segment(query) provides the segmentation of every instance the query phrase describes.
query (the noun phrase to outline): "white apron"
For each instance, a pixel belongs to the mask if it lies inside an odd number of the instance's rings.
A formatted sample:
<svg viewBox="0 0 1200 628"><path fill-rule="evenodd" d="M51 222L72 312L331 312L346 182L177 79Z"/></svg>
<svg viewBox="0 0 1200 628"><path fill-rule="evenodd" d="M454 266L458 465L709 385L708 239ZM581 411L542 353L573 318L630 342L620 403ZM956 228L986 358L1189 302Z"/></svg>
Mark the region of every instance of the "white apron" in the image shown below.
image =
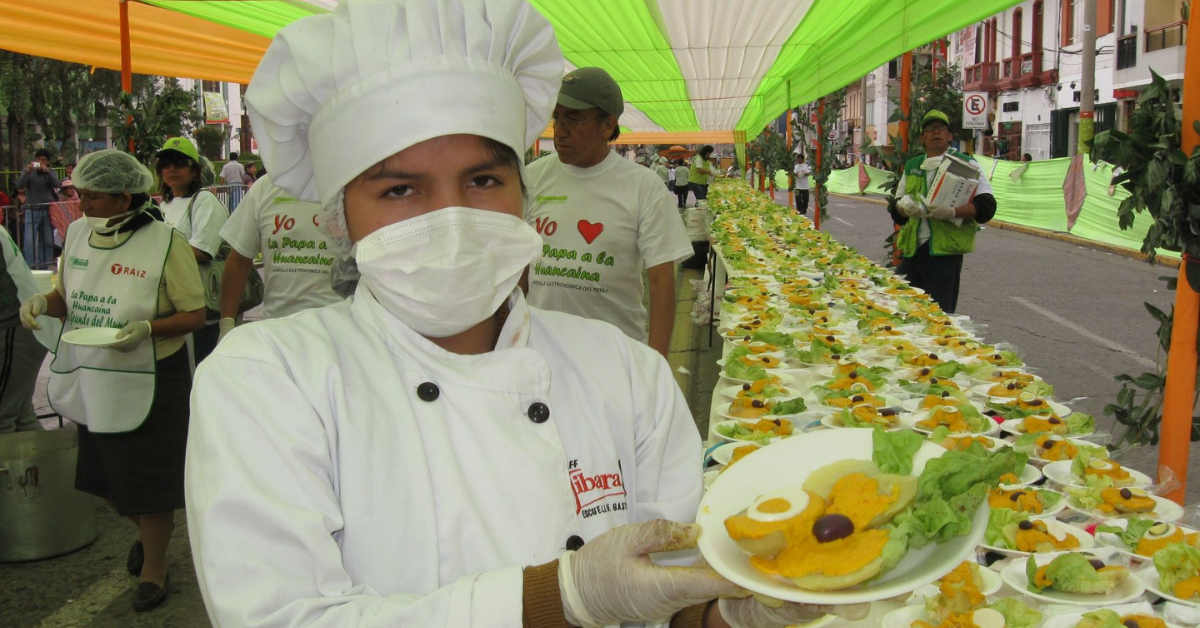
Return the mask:
<svg viewBox="0 0 1200 628"><path fill-rule="evenodd" d="M156 319L159 289L174 229L164 223L153 222L138 229L123 243L110 248L96 247L89 242L92 233L85 220L81 218L68 228L61 282L67 305L67 318L62 330L64 334L76 328L93 327L121 328L131 322ZM60 338L47 391L51 406L57 413L98 433L121 433L136 430L149 415L155 395L156 355L153 340L148 338L132 351L124 352L103 348L78 346L62 342Z"/></svg>

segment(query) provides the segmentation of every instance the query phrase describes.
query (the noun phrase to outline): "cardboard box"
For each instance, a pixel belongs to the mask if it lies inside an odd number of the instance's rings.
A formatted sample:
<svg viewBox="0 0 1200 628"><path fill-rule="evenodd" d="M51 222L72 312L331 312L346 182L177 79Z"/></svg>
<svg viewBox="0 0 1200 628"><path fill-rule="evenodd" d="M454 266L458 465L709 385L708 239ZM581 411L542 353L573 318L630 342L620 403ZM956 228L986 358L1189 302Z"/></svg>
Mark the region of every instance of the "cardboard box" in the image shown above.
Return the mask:
<svg viewBox="0 0 1200 628"><path fill-rule="evenodd" d="M964 160L947 153L942 160L924 199L926 205L930 207L958 207L966 204L971 201L977 189L982 172L970 163Z"/></svg>

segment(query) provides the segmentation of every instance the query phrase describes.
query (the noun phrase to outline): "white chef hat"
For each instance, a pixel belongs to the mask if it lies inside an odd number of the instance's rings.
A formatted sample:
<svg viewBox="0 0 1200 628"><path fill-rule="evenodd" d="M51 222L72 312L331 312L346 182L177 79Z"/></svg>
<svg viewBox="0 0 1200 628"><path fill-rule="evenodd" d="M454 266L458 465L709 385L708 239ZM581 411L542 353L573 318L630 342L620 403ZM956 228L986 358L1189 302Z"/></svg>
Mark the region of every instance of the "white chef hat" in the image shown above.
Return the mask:
<svg viewBox="0 0 1200 628"><path fill-rule="evenodd" d="M282 29L273 39L246 92L247 107L265 165L275 184L300 199L330 205L352 179L388 157L421 141L452 134L470 134L497 140L521 156L543 130L554 107L563 72L563 58L550 24L524 0L341 0L334 13L304 18Z"/></svg>

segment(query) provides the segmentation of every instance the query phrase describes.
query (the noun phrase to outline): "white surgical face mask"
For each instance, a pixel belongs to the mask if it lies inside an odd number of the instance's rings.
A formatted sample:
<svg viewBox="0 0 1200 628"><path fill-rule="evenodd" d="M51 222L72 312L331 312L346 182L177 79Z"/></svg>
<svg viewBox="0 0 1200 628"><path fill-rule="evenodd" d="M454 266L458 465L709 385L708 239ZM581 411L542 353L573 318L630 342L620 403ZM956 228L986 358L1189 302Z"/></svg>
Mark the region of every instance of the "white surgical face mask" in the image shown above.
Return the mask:
<svg viewBox="0 0 1200 628"><path fill-rule="evenodd" d="M414 330L427 337L446 337L465 331L492 315L509 296L524 270L541 251L542 239L522 218L496 212L462 207L448 207L381 228L357 242L354 249L361 282L384 308Z"/></svg>
<svg viewBox="0 0 1200 628"><path fill-rule="evenodd" d="M929 171L937 170L941 164L942 160L942 156L938 156L934 157L930 157L925 159L920 166L922 170Z"/></svg>
<svg viewBox="0 0 1200 628"><path fill-rule="evenodd" d="M103 235L107 235L115 232L131 220L137 212L137 210L130 210L114 216L106 218L96 217L86 217L87 223L93 232ZM114 224L108 224L114 220L118 221Z"/></svg>

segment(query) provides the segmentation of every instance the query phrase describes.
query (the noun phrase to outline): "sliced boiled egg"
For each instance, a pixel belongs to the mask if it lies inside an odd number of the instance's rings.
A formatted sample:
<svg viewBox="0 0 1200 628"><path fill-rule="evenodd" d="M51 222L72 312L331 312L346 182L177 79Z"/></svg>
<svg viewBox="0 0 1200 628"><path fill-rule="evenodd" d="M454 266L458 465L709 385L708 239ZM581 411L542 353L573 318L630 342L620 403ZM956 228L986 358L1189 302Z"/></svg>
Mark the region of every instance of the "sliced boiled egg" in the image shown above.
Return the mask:
<svg viewBox="0 0 1200 628"><path fill-rule="evenodd" d="M839 364L844 366L847 365L853 365L858 363L857 359L852 356L846 356L841 358L838 362Z"/></svg>
<svg viewBox="0 0 1200 628"><path fill-rule="evenodd" d="M981 608L973 612L972 619L972 623L979 628L1005 628L1005 618L1001 613L993 609L987 608Z"/></svg>
<svg viewBox="0 0 1200 628"><path fill-rule="evenodd" d="M850 390L857 393L866 392L870 392L866 384L860 382L851 385Z"/></svg>
<svg viewBox="0 0 1200 628"><path fill-rule="evenodd" d="M1174 534L1177 528L1174 524L1165 522L1157 522L1145 533L1144 538L1151 539L1158 539L1170 537Z"/></svg>
<svg viewBox="0 0 1200 628"><path fill-rule="evenodd" d="M1056 540L1060 542L1066 539L1068 534L1063 526L1056 521L1047 521L1047 533L1053 537Z"/></svg>
<svg viewBox="0 0 1200 628"><path fill-rule="evenodd" d="M1114 468L1114 464L1106 460L1095 458L1091 458L1088 463L1088 466L1093 469L1100 470L1109 470Z"/></svg>
<svg viewBox="0 0 1200 628"><path fill-rule="evenodd" d="M791 487L774 490L758 497L748 510L746 514L750 520L767 523L783 521L797 516L803 512L809 504L810 496L804 489Z"/></svg>
<svg viewBox="0 0 1200 628"><path fill-rule="evenodd" d="M1022 392L1019 396L1020 401L1028 403L1033 401L1037 398L1035 395L1029 392Z"/></svg>

